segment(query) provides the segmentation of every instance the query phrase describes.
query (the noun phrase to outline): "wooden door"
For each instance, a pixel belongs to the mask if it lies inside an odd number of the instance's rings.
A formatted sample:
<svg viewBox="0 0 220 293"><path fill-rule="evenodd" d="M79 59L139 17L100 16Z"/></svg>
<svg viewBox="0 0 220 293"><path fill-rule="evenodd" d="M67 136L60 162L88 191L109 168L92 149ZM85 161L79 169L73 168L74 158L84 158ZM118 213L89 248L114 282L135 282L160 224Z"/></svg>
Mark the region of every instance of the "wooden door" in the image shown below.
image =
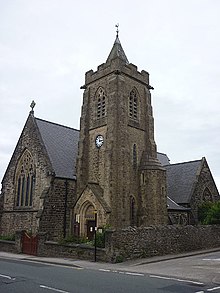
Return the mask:
<svg viewBox="0 0 220 293"><path fill-rule="evenodd" d="M93 240L95 231L95 220L87 220L87 236L89 240Z"/></svg>

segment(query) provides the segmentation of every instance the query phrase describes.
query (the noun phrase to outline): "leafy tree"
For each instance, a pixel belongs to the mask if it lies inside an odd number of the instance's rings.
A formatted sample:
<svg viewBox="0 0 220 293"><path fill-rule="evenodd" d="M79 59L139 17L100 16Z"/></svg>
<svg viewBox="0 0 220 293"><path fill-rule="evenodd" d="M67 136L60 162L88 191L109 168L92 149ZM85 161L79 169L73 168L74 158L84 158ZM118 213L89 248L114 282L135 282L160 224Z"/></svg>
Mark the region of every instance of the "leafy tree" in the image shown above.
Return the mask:
<svg viewBox="0 0 220 293"><path fill-rule="evenodd" d="M205 219L204 224L220 224L220 201L219 201L215 203L213 203L213 204L209 210L208 211L207 215Z"/></svg>
<svg viewBox="0 0 220 293"><path fill-rule="evenodd" d="M199 223L200 221L203 225L204 223L204 222L207 216L208 212L210 209L213 203L209 201L205 202L204 202L199 206L198 211L198 217Z"/></svg>
<svg viewBox="0 0 220 293"><path fill-rule="evenodd" d="M198 213L199 219L202 224L210 225L211 224L220 224L220 201L216 201L218 202L207 202L202 204L199 208Z"/></svg>

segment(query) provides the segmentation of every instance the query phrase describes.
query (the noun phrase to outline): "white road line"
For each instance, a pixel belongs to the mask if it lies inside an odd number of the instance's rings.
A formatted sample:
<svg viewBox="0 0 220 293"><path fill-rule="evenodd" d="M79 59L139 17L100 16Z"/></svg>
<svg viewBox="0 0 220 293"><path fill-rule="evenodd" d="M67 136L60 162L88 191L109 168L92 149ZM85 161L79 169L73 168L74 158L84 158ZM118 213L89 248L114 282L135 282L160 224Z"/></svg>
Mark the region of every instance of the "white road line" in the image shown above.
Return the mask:
<svg viewBox="0 0 220 293"><path fill-rule="evenodd" d="M40 285L40 288L51 290L56 292L65 293L70 293L70 292L55 288L49 287L44 285Z"/></svg>
<svg viewBox="0 0 220 293"><path fill-rule="evenodd" d="M99 269L99 271L110 272L116 273L130 275L139 276L143 276L145 275L141 273L129 272L122 271L112 270L112 271L109 269Z"/></svg>
<svg viewBox="0 0 220 293"><path fill-rule="evenodd" d="M183 282L195 284L200 285L204 285L204 283L194 281L190 280L179 279L177 278L166 277L154 275L150 275L151 278L157 278L169 280L175 280L173 281Z"/></svg>
<svg viewBox="0 0 220 293"><path fill-rule="evenodd" d="M220 261L220 258L215 258L217 259L213 258L205 258L201 260L206 261Z"/></svg>
<svg viewBox="0 0 220 293"><path fill-rule="evenodd" d="M220 287L214 287L206 290L209 291L213 291L219 289L220 289Z"/></svg>
<svg viewBox="0 0 220 293"><path fill-rule="evenodd" d="M140 276L144 276L144 274L138 273L129 272L125 272L125 274L129 275Z"/></svg>
<svg viewBox="0 0 220 293"><path fill-rule="evenodd" d="M0 277L6 278L11 280L15 280L16 279L9 276L0 274Z"/></svg>
<svg viewBox="0 0 220 293"><path fill-rule="evenodd" d="M196 291L198 292L194 292L197 293L206 293L203 291Z"/></svg>

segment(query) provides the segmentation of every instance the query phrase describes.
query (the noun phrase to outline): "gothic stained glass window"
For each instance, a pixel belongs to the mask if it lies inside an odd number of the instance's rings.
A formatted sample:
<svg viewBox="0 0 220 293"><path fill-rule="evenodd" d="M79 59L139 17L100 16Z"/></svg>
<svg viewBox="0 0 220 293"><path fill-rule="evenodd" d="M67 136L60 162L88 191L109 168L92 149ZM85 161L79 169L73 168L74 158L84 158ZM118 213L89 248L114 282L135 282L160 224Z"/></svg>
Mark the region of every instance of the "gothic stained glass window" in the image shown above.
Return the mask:
<svg viewBox="0 0 220 293"><path fill-rule="evenodd" d="M19 206L20 197L21 185L21 177L18 178L17 187L17 194L16 205Z"/></svg>
<svg viewBox="0 0 220 293"><path fill-rule="evenodd" d="M106 96L103 88L101 87L100 87L97 92L97 99L98 97L97 104L97 118L99 119L106 116Z"/></svg>
<svg viewBox="0 0 220 293"><path fill-rule="evenodd" d="M133 167L135 171L137 168L137 147L135 143L133 146L133 154L132 152L133 160Z"/></svg>
<svg viewBox="0 0 220 293"><path fill-rule="evenodd" d="M25 201L25 206L28 206L29 200L29 195L30 191L29 188L30 178L30 174L28 174L26 181L26 186Z"/></svg>
<svg viewBox="0 0 220 293"><path fill-rule="evenodd" d="M136 89L132 89L131 93L130 91L129 102L129 117L135 120L139 119L138 118L138 96L137 91Z"/></svg>
<svg viewBox="0 0 220 293"><path fill-rule="evenodd" d="M35 170L32 156L28 150L25 150L18 163L16 173L16 203L15 203L17 207L28 207L32 206L33 195L35 182Z"/></svg>

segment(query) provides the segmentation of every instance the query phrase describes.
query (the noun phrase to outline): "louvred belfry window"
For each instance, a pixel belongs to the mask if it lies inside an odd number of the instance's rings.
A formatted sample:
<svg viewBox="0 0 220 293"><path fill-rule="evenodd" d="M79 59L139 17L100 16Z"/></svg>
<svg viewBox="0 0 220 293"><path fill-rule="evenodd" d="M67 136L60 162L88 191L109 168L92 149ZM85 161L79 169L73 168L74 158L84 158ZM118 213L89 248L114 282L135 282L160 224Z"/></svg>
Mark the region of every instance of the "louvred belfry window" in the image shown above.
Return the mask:
<svg viewBox="0 0 220 293"><path fill-rule="evenodd" d="M98 119L102 118L106 116L106 96L103 88L101 87L100 87L97 92L97 117Z"/></svg>
<svg viewBox="0 0 220 293"><path fill-rule="evenodd" d="M135 120L139 119L138 118L138 96L137 91L136 89L132 89L131 93L130 91L129 102L129 117Z"/></svg>
<svg viewBox="0 0 220 293"><path fill-rule="evenodd" d="M35 167L31 153L27 150L25 150L18 163L16 173L16 193L15 206L18 207L28 207L32 206L33 197L35 182Z"/></svg>

